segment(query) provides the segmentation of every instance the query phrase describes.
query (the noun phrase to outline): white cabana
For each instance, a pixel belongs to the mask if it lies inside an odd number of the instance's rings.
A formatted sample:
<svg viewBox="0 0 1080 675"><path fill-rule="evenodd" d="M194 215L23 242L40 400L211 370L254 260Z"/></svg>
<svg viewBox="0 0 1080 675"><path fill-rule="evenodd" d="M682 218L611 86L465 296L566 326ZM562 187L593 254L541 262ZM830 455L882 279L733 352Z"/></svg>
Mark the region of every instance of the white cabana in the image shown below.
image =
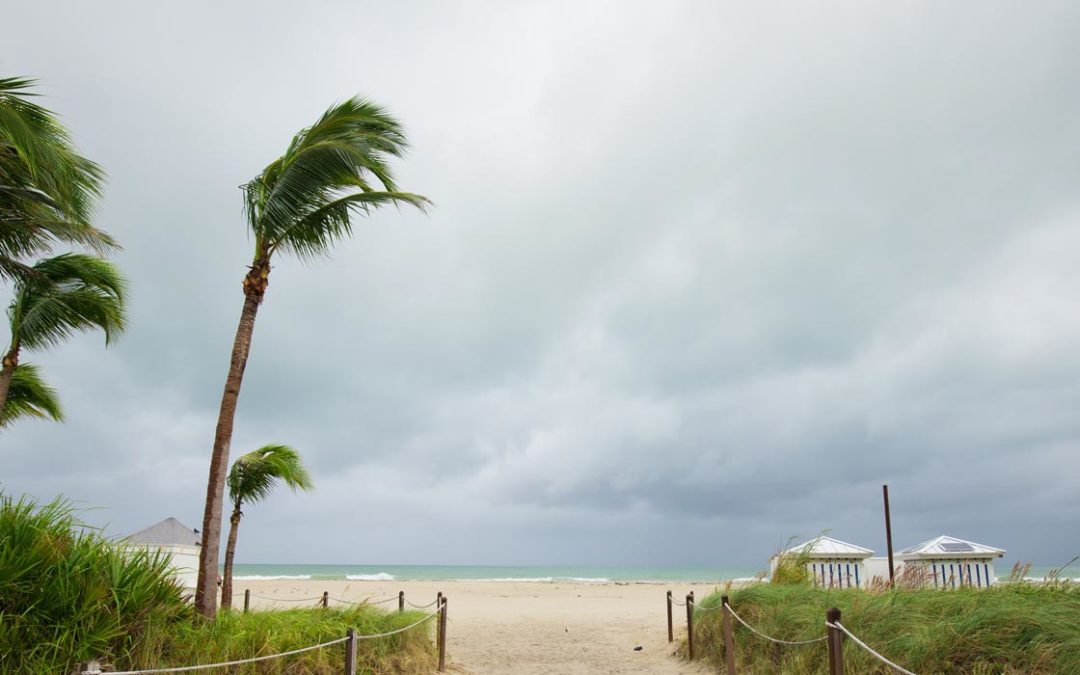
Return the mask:
<svg viewBox="0 0 1080 675"><path fill-rule="evenodd" d="M919 567L928 581L932 579L934 586L941 588L954 588L966 585L972 587L987 587L996 582L994 559L1004 556L1004 550L948 536L939 537L900 551L895 557L906 565Z"/></svg>
<svg viewBox="0 0 1080 675"><path fill-rule="evenodd" d="M778 556L773 556L770 560L771 573L775 573L780 556L801 556L806 558L806 567L816 585L841 588L855 588L863 586L867 580L863 562L873 554L872 550L861 547L826 536L820 536L807 542L791 547Z"/></svg>
<svg viewBox="0 0 1080 675"><path fill-rule="evenodd" d="M174 518L170 517L156 524L123 538L120 543L128 548L139 548L160 551L169 555L171 559L170 565L174 575L184 588L193 589L197 584L200 538L199 531L184 525Z"/></svg>

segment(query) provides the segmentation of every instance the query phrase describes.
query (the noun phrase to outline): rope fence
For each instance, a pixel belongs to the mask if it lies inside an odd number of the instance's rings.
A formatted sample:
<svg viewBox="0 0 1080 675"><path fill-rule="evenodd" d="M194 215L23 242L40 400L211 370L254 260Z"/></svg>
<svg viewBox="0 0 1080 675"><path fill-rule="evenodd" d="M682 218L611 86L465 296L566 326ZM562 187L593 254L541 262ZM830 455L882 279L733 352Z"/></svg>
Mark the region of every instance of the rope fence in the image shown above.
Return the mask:
<svg viewBox="0 0 1080 675"><path fill-rule="evenodd" d="M753 634L774 644L785 646L804 646L826 642L828 649L828 675L844 675L843 645L845 636L875 658L902 675L917 675L883 656L852 633L841 622L841 611L834 607L826 612L826 635L806 640L785 640L769 635L754 627L735 612L727 595L722 596L720 605L696 606L692 592L687 594L684 602L679 602L672 597L672 592L667 590L666 599L669 644L674 641L672 606L685 606L687 618L687 654L690 661L695 658L694 637L694 613L705 613L722 610L722 629L727 675L736 675L734 632L734 620Z"/></svg>
<svg viewBox="0 0 1080 675"><path fill-rule="evenodd" d="M80 675L146 675L172 673L180 673L234 667L278 659L346 643L344 662L346 675L356 675L356 664L357 642L380 639L404 633L437 618L437 628L436 645L438 652L438 672L445 672L447 598L440 593L436 600L426 606L437 605L435 609L407 626L376 634L358 635L355 628L348 628L346 636L318 644L278 653L224 662L177 667L122 671L102 671L98 661L91 661L79 670ZM329 596L325 594L315 600L325 601ZM403 592L394 598L404 602Z"/></svg>

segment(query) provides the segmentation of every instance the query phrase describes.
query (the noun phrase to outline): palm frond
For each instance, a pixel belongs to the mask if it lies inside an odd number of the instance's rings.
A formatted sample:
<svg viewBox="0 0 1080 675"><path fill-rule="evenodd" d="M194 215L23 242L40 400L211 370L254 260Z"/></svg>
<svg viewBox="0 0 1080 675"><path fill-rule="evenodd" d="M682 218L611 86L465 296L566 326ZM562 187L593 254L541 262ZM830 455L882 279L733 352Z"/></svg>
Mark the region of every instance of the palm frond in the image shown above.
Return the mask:
<svg viewBox="0 0 1080 675"><path fill-rule="evenodd" d="M21 362L15 369L6 400L0 413L0 427L5 427L15 420L26 417L47 418L57 421L63 421L63 412L56 391L45 383L35 365Z"/></svg>
<svg viewBox="0 0 1080 675"><path fill-rule="evenodd" d="M40 261L32 267L33 278L18 281L9 313L13 340L30 349L52 346L76 333L98 328L104 332L107 345L126 328L125 307L127 283L114 265L108 261L85 254L64 254Z"/></svg>
<svg viewBox="0 0 1080 675"><path fill-rule="evenodd" d="M313 484L309 473L302 463L299 453L291 447L278 444L269 444L235 459L227 478L227 483L232 501L236 502L249 503L262 500L270 494L279 482L283 482L294 490L311 490Z"/></svg>

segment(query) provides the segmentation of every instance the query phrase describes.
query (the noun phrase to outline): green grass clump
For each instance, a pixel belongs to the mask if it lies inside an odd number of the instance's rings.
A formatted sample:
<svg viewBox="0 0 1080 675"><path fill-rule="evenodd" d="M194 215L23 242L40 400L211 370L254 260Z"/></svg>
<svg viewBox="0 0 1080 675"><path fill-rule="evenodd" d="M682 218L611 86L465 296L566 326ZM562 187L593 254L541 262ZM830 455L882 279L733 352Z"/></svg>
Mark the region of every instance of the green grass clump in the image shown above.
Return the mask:
<svg viewBox="0 0 1080 675"><path fill-rule="evenodd" d="M288 651L344 637L351 626L361 635L382 633L407 626L425 615L420 612L389 613L366 604L343 609L299 609L246 614L223 612L211 623L196 616L170 572L167 556L118 547L80 523L69 503L60 499L42 506L25 498L15 501L0 494L0 674L14 675L73 672L77 664L95 659L108 670L131 670L194 665L242 659ZM430 672L435 663L432 621L395 636L358 642L358 672L399 673ZM342 672L345 645L335 646L228 670L235 675L278 673L293 675L318 675Z"/></svg>
<svg viewBox="0 0 1080 675"><path fill-rule="evenodd" d="M916 673L984 675L1080 673L1080 587L1061 583L1055 584L1006 584L987 589L869 591L854 589L827 589L795 585L758 584L728 592L733 610L757 629L776 638L795 641L824 636L826 609L837 606L842 612L842 624L886 657ZM802 646L783 646L769 643L738 624L734 629L736 660L742 673L798 675L827 672L827 648L824 643ZM722 670L724 653L720 612L698 612L695 618L695 650ZM885 675L894 672L848 639L844 651L847 672ZM699 603L708 608L719 602L719 592Z"/></svg>

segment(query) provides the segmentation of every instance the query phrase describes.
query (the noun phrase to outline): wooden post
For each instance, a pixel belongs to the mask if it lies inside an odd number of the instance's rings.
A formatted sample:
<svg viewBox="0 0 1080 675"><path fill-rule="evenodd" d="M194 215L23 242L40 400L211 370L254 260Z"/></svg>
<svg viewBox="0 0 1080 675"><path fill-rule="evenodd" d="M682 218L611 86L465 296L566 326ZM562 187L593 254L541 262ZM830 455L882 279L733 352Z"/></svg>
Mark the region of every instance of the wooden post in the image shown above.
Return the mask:
<svg viewBox="0 0 1080 675"><path fill-rule="evenodd" d="M245 589L244 598L244 612L245 614L249 612L250 600L251 595L250 593L250 589Z"/></svg>
<svg viewBox="0 0 1080 675"><path fill-rule="evenodd" d="M321 605L324 609L328 607L328 602L329 598L328 591L324 591L321 601Z"/></svg>
<svg viewBox="0 0 1080 675"><path fill-rule="evenodd" d="M347 637L345 655L345 675L356 675L357 636L355 628L350 627L347 631Z"/></svg>
<svg viewBox="0 0 1080 675"><path fill-rule="evenodd" d="M399 612L403 612L404 610L405 601L404 590L400 590L398 596Z"/></svg>
<svg viewBox="0 0 1080 675"><path fill-rule="evenodd" d="M688 635L688 656L691 661L694 659L694 644L693 621L693 594L692 592L686 596L686 611Z"/></svg>
<svg viewBox="0 0 1080 675"><path fill-rule="evenodd" d="M672 605L672 591L668 590L666 593L666 606L667 622L668 642L673 643L673 628Z"/></svg>
<svg viewBox="0 0 1080 675"><path fill-rule="evenodd" d="M440 645L442 640L442 628L441 617L443 597L443 594L440 590L437 594L436 606L436 611L440 612L440 616L436 620L436 646Z"/></svg>
<svg viewBox="0 0 1080 675"><path fill-rule="evenodd" d="M889 503L888 484L883 485L883 493L886 533L889 577L890 581L890 588L895 588L895 581L894 560L892 539L890 509Z"/></svg>
<svg viewBox="0 0 1080 675"><path fill-rule="evenodd" d="M827 611L826 619L829 624L827 630L828 637L827 641L829 656L829 675L844 675L843 646L843 635L839 629L831 626L841 620L841 611L837 608L832 608Z"/></svg>
<svg viewBox="0 0 1080 675"><path fill-rule="evenodd" d="M439 657L439 672L445 672L446 636L447 609L448 601L444 595L441 601L441 610L438 618L439 626L439 641L438 645Z"/></svg>
<svg viewBox="0 0 1080 675"><path fill-rule="evenodd" d="M730 608L728 596L725 595L721 597L722 603L722 624L725 648L725 655L727 671L727 675L735 675L736 671L734 647L733 626L733 619Z"/></svg>

